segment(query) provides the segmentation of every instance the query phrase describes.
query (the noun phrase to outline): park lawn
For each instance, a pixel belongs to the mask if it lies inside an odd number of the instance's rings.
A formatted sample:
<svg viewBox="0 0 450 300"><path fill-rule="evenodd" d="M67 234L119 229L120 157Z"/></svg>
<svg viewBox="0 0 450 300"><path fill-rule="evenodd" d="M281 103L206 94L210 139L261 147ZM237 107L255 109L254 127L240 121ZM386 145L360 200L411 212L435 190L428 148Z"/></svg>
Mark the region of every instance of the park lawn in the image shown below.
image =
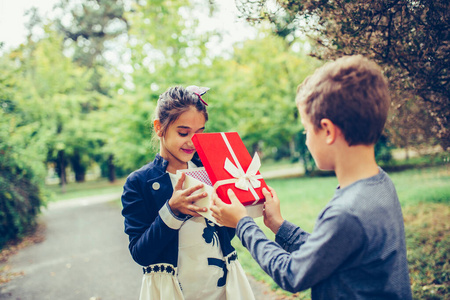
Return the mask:
<svg viewBox="0 0 450 300"><path fill-rule="evenodd" d="M446 165L439 167L435 167L392 173L390 175L396 187L403 210L411 283L414 299L445 299L450 293L450 234L448 234L450 227L450 165ZM267 183L275 189L280 199L283 217L308 231L312 230L317 215L331 198L337 185L336 177L321 177L309 178L303 178L279 179L267 180ZM240 261L246 271L257 279L265 282L287 299L310 299L310 291L293 294L281 291L277 284L266 274L259 267L251 257L247 250L243 247L238 239L234 239L233 244L237 249ZM257 218L257 222L269 238L273 239L275 235L263 225L262 218Z"/></svg>
<svg viewBox="0 0 450 300"><path fill-rule="evenodd" d="M122 192L123 188L126 178L117 179L115 182L111 183L106 178L101 178L101 179L79 183L71 183L67 184L64 191L62 191L61 186L57 184L55 185L47 185L46 188L49 195L49 202L60 201L91 196L110 194L116 193L120 194Z"/></svg>
<svg viewBox="0 0 450 300"><path fill-rule="evenodd" d="M450 184L450 165L389 173L395 184L404 213L405 226L411 282L414 299L443 299L450 294L450 267L449 263L450 241ZM267 180L268 184L276 190L281 202L282 213L285 218L309 231L313 228L317 215L331 198L337 185L337 179L333 176L327 177L307 177ZM67 185L65 193L61 193L60 187L55 186L50 187L54 199L61 200L111 193L120 193L125 179L121 179L112 184L105 180ZM237 238L232 243L237 249L240 261L246 271L258 280L265 282L286 299L310 299L310 291L293 294L281 290L268 275L263 272ZM255 219L270 239L274 239L274 235L263 225L262 218Z"/></svg>

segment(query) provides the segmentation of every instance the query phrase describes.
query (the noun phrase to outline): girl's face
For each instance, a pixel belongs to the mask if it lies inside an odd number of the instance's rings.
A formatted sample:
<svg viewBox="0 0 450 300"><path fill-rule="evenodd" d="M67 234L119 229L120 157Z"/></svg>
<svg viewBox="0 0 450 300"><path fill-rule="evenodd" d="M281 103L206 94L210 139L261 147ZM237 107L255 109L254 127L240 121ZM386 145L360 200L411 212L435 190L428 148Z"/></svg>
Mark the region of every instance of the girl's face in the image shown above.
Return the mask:
<svg viewBox="0 0 450 300"><path fill-rule="evenodd" d="M169 172L174 173L178 170L187 168L187 162L191 160L196 150L191 140L192 136L196 133L204 132L206 120L204 114L198 111L195 107L191 106L188 110L180 115L179 118L169 125L163 137L160 124L158 120L155 121L155 130L160 138L160 155L169 162L167 169Z"/></svg>

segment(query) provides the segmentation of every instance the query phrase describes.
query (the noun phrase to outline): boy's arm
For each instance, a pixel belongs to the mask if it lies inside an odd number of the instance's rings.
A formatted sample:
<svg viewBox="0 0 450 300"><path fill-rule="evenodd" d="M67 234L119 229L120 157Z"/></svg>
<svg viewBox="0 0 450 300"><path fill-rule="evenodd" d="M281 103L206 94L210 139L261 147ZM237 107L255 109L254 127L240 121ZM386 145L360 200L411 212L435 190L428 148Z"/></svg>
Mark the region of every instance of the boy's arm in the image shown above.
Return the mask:
<svg viewBox="0 0 450 300"><path fill-rule="evenodd" d="M296 225L284 220L281 214L280 201L275 190L269 186L270 192L264 188L262 191L265 197L263 213L264 217L264 224L276 234L275 241L284 249L289 252L292 252L299 249L302 244L307 240L309 234Z"/></svg>
<svg viewBox="0 0 450 300"><path fill-rule="evenodd" d="M275 240L285 251L292 252L297 250L305 243L310 234L303 230L298 226L286 220L282 224L275 236Z"/></svg>
<svg viewBox="0 0 450 300"><path fill-rule="evenodd" d="M354 253L363 246L365 237L360 223L351 216L335 211L327 211L319 221L314 232L308 236L304 235L300 231L284 236L283 227L294 228L284 221L277 238L286 240L288 245L295 247L302 245L299 249L289 253L282 249L279 244L268 239L254 221L249 217L245 217L238 222L236 234L264 271L283 289L294 293L309 288L327 278ZM300 243L288 242L296 236L300 238Z"/></svg>

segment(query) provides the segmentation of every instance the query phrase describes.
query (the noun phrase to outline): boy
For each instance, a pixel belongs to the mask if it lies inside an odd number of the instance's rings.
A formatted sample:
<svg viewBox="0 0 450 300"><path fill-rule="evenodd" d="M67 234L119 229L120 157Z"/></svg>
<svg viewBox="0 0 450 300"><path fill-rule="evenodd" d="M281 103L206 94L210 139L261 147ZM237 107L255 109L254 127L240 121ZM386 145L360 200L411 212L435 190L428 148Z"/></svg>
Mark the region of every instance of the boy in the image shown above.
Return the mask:
<svg viewBox="0 0 450 300"><path fill-rule="evenodd" d="M225 226L237 228L236 234L255 259L280 287L293 293L310 288L314 299L412 299L407 262L403 219L401 209L393 183L375 161L374 146L381 134L387 117L390 100L386 81L377 65L360 55L341 58L325 65L304 81L297 91L296 102L306 134L306 144L319 168L323 170L334 170L339 183L334 196L319 215L312 233L308 233L281 217L277 192L264 190L265 199L264 224L276 234L275 242L269 240L246 212L231 190L227 191L232 203L227 205L214 195L211 209L216 220Z"/></svg>

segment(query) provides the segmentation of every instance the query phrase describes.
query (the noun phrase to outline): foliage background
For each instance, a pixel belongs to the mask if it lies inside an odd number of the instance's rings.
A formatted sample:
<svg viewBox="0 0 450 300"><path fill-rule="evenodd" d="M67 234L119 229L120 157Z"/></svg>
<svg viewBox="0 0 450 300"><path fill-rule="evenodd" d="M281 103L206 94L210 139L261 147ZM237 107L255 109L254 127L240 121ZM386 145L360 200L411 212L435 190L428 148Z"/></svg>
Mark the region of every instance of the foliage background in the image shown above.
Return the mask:
<svg viewBox="0 0 450 300"><path fill-rule="evenodd" d="M25 42L13 49L0 49L0 249L8 240L23 236L34 223L40 209L48 199L48 188L43 183L53 169L64 193L73 173L75 182L83 182L91 169L100 168L102 176L112 182L151 160L158 149L152 143L151 122L159 95L170 86L194 84L211 88L206 97L210 116L206 131L238 131L251 154L258 150L265 163L283 160L301 163L307 173L315 172L315 165L306 148L294 100L297 85L328 59L345 54L362 53L382 64L390 81L395 100L384 135L376 147L378 160L386 165L392 164L391 148L445 151L448 147L448 56L449 1L415 1L416 7L411 7L412 2L399 1L391 7L390 1L337 1L323 5L324 1L277 1L273 15L264 1L236 1L243 18L266 20L254 25L255 34L244 41L235 42L231 48L218 47L226 36L225 32L199 25L207 19L211 22L220 14L218 2L203 0L147 0L89 0L75 1L61 0L52 19L42 17L36 9L29 10L28 35ZM419 228L417 234L407 237L421 244L423 237ZM444 158L448 164L448 152L444 152ZM382 34L391 29L392 35ZM445 239L442 247L448 249ZM388 44L386 38L396 42Z"/></svg>

